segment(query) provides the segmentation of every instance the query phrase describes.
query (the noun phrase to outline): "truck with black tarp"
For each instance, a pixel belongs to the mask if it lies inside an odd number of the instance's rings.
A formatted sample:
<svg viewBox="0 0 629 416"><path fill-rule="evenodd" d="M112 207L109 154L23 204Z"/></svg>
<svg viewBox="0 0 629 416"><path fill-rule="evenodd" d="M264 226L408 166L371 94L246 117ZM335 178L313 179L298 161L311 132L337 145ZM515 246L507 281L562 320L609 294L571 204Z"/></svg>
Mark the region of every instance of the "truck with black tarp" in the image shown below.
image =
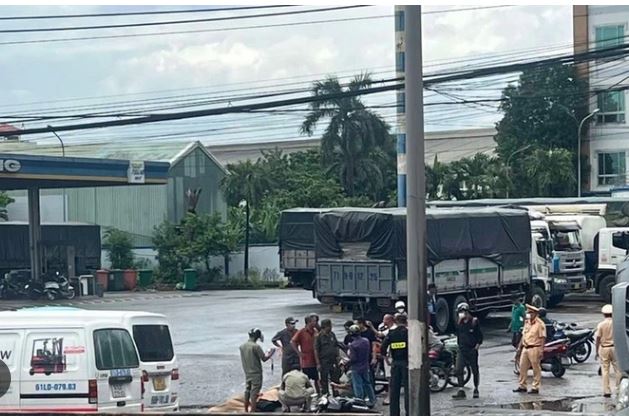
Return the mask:
<svg viewBox="0 0 629 416"><path fill-rule="evenodd" d="M311 290L314 285L315 267L314 216L320 213L329 210L324 208L295 208L282 211L280 215L279 224L279 245L280 269L288 279L290 285L301 287L305 289Z"/></svg>
<svg viewBox="0 0 629 416"><path fill-rule="evenodd" d="M77 223L44 224L41 227L41 241L43 256L43 265L45 269L63 272L67 271L69 259L74 258L74 273L77 275L89 273L100 268L101 254L101 237L100 226L96 225ZM11 270L22 269L30 269L29 233L27 222L0 222L0 277Z"/></svg>
<svg viewBox="0 0 629 416"><path fill-rule="evenodd" d="M431 323L440 331L446 331L454 321L457 304L468 302L476 314L483 315L491 311L510 307L512 295L546 298L543 288L533 284L531 279L530 260L532 242L529 216L526 210L503 208L439 208L427 210L427 244L428 280L437 286L436 322ZM405 208L379 209L357 209L328 210L314 216L316 267L316 296L321 303L352 308L355 313L379 320L385 311L390 311L396 299L407 299L406 266L406 212Z"/></svg>

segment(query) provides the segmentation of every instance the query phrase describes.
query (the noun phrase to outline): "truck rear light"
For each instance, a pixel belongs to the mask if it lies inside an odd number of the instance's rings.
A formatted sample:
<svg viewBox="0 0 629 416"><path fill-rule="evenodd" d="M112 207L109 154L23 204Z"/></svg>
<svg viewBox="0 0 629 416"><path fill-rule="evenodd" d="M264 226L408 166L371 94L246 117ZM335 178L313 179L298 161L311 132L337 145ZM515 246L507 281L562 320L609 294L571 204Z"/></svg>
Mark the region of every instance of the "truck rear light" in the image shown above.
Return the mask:
<svg viewBox="0 0 629 416"><path fill-rule="evenodd" d="M172 370L171 379L174 380L179 380L179 370L176 368Z"/></svg>
<svg viewBox="0 0 629 416"><path fill-rule="evenodd" d="M93 379L90 379L88 383L88 400L89 404L97 404L98 402L98 393L97 380Z"/></svg>

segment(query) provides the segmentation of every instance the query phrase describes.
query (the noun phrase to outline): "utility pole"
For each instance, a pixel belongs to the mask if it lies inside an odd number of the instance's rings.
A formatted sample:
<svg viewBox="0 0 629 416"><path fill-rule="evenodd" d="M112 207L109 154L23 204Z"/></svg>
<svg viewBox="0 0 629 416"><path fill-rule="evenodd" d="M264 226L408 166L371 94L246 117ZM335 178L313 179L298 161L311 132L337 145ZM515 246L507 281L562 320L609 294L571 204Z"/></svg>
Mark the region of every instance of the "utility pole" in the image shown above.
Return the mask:
<svg viewBox="0 0 629 416"><path fill-rule="evenodd" d="M63 200L63 223L67 222L67 217L66 196L66 191L64 187L62 192L63 192L62 196ZM61 138L55 131L51 125L46 126L51 129L51 131L56 137L59 141L61 145L62 153L62 155L65 159L65 146L63 141Z"/></svg>
<svg viewBox="0 0 629 416"><path fill-rule="evenodd" d="M426 240L424 135L423 96L422 42L421 31L421 6L404 6L405 36L406 40L405 51L405 90L406 118L407 196L407 269L409 325L409 393L409 413L415 416L430 416L429 367L427 348L427 313L426 296L427 292L426 259Z"/></svg>

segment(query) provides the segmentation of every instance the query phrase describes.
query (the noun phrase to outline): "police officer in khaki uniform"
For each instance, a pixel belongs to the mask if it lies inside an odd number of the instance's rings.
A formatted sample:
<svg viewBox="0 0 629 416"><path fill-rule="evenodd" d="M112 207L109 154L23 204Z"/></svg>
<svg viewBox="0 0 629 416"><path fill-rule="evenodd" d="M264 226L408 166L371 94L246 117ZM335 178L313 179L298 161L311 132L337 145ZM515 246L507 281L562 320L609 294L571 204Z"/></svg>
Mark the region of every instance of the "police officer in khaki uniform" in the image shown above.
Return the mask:
<svg viewBox="0 0 629 416"><path fill-rule="evenodd" d="M605 319L598 324L596 331L596 346L597 356L600 360L602 373L604 397L609 398L611 395L609 376L610 365L613 367L616 380L616 389L619 385L621 380L621 374L618 368L615 354L613 334L612 305L608 304L603 306L601 311Z"/></svg>
<svg viewBox="0 0 629 416"><path fill-rule="evenodd" d="M543 348L546 338L546 328L545 323L538 317L539 309L531 305L526 305L527 311L520 346L521 351L520 356L520 363L519 386L513 392L523 393L527 392L527 377L528 371L531 367L534 373L532 388L528 394L538 394L541 383L541 361L543 357Z"/></svg>

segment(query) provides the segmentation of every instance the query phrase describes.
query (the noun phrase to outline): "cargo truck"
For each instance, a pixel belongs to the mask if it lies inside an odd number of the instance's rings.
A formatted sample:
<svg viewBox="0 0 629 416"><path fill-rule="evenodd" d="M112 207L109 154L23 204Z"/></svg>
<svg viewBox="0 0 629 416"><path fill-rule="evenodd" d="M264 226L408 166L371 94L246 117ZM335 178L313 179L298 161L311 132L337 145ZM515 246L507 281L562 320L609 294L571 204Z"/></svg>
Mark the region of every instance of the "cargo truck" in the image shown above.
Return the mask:
<svg viewBox="0 0 629 416"><path fill-rule="evenodd" d="M436 322L431 323L440 332L446 332L454 322L458 304L468 302L475 313L482 316L494 310L510 308L512 295L525 296L542 307L547 296L542 283L533 280L530 264L532 245L530 221L527 210L502 208L451 208L427 210L427 279L437 286ZM318 300L325 304L342 306L375 321L380 320L385 312L391 311L395 300L407 298L406 261L406 210L402 208L389 209L347 209L322 212L314 216L316 271L315 293Z"/></svg>

